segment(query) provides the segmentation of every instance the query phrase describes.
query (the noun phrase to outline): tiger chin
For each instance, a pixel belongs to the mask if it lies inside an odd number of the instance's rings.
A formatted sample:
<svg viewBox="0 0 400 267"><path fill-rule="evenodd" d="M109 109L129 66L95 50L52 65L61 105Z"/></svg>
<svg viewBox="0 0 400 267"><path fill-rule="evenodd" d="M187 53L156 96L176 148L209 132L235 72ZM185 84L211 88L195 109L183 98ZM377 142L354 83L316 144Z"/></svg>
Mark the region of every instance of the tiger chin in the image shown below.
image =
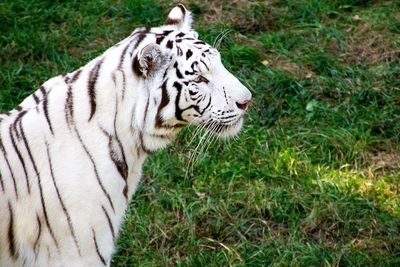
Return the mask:
<svg viewBox="0 0 400 267"><path fill-rule="evenodd" d="M71 73L51 78L13 110L0 114L0 266L109 266L114 252L114 244L127 206L140 180L143 162L149 154L169 144L184 126L193 125L205 128L224 139L236 134L240 131L251 94L223 65L218 51L198 38L198 34L191 27L192 19L189 11L181 4L171 10L165 24L159 27L137 29L129 36L84 66Z"/></svg>

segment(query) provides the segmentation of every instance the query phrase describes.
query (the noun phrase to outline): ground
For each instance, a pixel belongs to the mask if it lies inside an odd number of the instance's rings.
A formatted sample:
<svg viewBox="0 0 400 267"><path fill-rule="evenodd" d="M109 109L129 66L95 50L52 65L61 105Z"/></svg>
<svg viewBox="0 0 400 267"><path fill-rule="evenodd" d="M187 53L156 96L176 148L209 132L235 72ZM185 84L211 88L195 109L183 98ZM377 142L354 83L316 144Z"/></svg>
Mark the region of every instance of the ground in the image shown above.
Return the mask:
<svg viewBox="0 0 400 267"><path fill-rule="evenodd" d="M195 149L201 137L193 135L193 129L186 130L172 146L154 155L146 162L143 181L129 208L118 242L118 249L113 260L114 266L400 266L400 256L400 5L399 1L328 0L212 1L189 0L183 2L194 12L195 26L203 39L219 48L226 66L252 91L254 98L243 132L233 141L206 143ZM50 77L72 71L127 35L137 26L153 26L162 24L173 3L159 0L67 1L7 0L0 3L0 110L4 111L12 108Z"/></svg>

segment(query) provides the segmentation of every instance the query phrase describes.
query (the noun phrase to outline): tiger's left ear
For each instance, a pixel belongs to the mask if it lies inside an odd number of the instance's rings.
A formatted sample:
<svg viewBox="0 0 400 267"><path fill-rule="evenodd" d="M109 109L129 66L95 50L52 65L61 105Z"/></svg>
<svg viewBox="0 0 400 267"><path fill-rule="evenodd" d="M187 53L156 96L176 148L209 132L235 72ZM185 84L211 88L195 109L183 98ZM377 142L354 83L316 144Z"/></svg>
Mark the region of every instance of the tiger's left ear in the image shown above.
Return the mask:
<svg viewBox="0 0 400 267"><path fill-rule="evenodd" d="M184 31L191 31L192 29L192 17L191 13L187 10L183 4L179 4L171 10L169 14L165 24L168 25L176 25L179 30Z"/></svg>

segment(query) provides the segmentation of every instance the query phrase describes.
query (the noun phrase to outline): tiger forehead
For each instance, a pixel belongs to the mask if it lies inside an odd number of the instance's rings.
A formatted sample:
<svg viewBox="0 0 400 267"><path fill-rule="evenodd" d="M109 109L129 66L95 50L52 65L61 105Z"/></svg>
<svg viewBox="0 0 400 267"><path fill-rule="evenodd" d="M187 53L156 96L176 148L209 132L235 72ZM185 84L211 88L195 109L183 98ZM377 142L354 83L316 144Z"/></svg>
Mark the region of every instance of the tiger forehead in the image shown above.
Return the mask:
<svg viewBox="0 0 400 267"><path fill-rule="evenodd" d="M194 35L190 33L179 32L171 30L164 30L160 32L154 32L156 40L156 44L163 45L167 48L172 49L175 47L179 50L180 49L186 50L191 49L193 53L195 50L201 53L205 52L206 53L210 51L211 46L199 39L194 37Z"/></svg>

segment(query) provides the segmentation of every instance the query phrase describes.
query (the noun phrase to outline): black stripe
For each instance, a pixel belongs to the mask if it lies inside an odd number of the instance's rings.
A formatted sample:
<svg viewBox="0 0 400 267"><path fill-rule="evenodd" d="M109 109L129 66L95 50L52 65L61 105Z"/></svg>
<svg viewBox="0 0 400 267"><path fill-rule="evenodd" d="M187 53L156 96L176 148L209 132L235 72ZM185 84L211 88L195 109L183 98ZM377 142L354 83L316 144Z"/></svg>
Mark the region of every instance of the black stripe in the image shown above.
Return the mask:
<svg viewBox="0 0 400 267"><path fill-rule="evenodd" d="M203 110L204 111L199 112L202 116L204 113L208 108L211 104L211 100L212 100L210 96L208 104L206 106Z"/></svg>
<svg viewBox="0 0 400 267"><path fill-rule="evenodd" d="M96 110L96 95L95 88L101 66L101 65L103 62L104 58L103 58L97 62L94 67L90 72L89 74L88 85L88 93L90 101L90 105L91 109L90 112L89 121L91 120Z"/></svg>
<svg viewBox="0 0 400 267"><path fill-rule="evenodd" d="M197 73L196 69L195 71L194 68L197 64L198 66L198 62L196 61L192 63L191 66L192 72L186 71L185 72L186 75L193 75Z"/></svg>
<svg viewBox="0 0 400 267"><path fill-rule="evenodd" d="M56 190L57 196L63 211L66 217L69 228L71 235L72 236L76 247L78 251L79 255L81 255L80 247L79 246L76 235L75 234L74 228L72 224L71 218L67 209L63 201L55 179L52 162L51 159L50 155L49 146L47 142L46 143L46 149L48 160L50 171L51 176L55 190Z"/></svg>
<svg viewBox="0 0 400 267"><path fill-rule="evenodd" d="M72 77L70 81L69 80L69 84L71 84L75 82L79 77L82 71L82 69L80 69L74 72Z"/></svg>
<svg viewBox="0 0 400 267"><path fill-rule="evenodd" d="M9 130L9 135L14 151L15 151L22 166L24 171L26 182L27 180L28 187L29 189L29 182L27 177L28 175L26 169L25 163L21 154L18 148L17 147L12 131L13 129L12 125L10 125ZM14 187L16 195L17 200L18 198L18 189L16 185L16 181L14 176L12 176L13 180Z"/></svg>
<svg viewBox="0 0 400 267"><path fill-rule="evenodd" d="M184 78L178 67L178 63L176 62L175 62L173 67L176 69L176 74L179 79L183 79Z"/></svg>
<svg viewBox="0 0 400 267"><path fill-rule="evenodd" d="M126 76L124 71L122 69L121 71L123 79L123 83L122 94L122 100L123 100L125 96L126 86Z"/></svg>
<svg viewBox="0 0 400 267"><path fill-rule="evenodd" d="M179 7L181 10L183 15L185 16L186 12L186 10L184 6L182 5L184 4L178 4L177 7Z"/></svg>
<svg viewBox="0 0 400 267"><path fill-rule="evenodd" d="M164 35L160 35L156 37L156 44L161 44L162 40L163 41L165 37Z"/></svg>
<svg viewBox="0 0 400 267"><path fill-rule="evenodd" d="M209 68L205 62L201 59L200 60L200 61L207 69L209 72Z"/></svg>
<svg viewBox="0 0 400 267"><path fill-rule="evenodd" d="M182 56L183 54L183 53L182 49L178 46L176 46L177 48L177 54L178 56Z"/></svg>
<svg viewBox="0 0 400 267"><path fill-rule="evenodd" d="M120 69L121 71L124 62L127 51L130 45L129 43L123 50L121 55L119 64L118 65L118 69Z"/></svg>
<svg viewBox="0 0 400 267"><path fill-rule="evenodd" d="M167 106L170 101L169 95L167 89L167 84L168 80L165 80L162 85L161 87L162 93L161 102L158 108L156 116L156 127L161 127L163 123L163 120L161 116L161 112L164 107Z"/></svg>
<svg viewBox="0 0 400 267"><path fill-rule="evenodd" d="M38 246L41 234L42 228L41 222L38 214L35 215L37 215L36 219L37 217L38 229L38 234L34 243L33 249L34 247L35 254L37 257L37 246Z"/></svg>
<svg viewBox="0 0 400 267"><path fill-rule="evenodd" d="M67 122L67 126L70 128L73 123L73 93L72 88L73 87L69 86L67 91L67 95L64 109L66 122Z"/></svg>
<svg viewBox="0 0 400 267"><path fill-rule="evenodd" d="M94 245L95 243L96 252L99 258L103 264L104 265L106 265L106 262L104 258L101 254L99 250L98 244L97 241L95 232L93 228L92 229L93 237Z"/></svg>
<svg viewBox="0 0 400 267"><path fill-rule="evenodd" d="M105 189L103 184L100 179L98 172L97 167L92 156L88 150L81 137L76 127L75 128L75 132L77 135L79 142L80 140L81 145L91 162L94 170L96 179L101 189L105 195L108 201L114 212L115 212L114 206L110 196L108 192Z"/></svg>
<svg viewBox="0 0 400 267"><path fill-rule="evenodd" d="M115 102L115 107L116 111L115 111L113 124L114 128L114 133L116 141L119 147L120 153L123 155L119 155L118 161L116 161L116 165L118 170L125 181L125 186L123 192L123 193L127 201L128 199L128 195L127 197L128 189L127 179L128 177L128 167L127 163L124 149L118 135L116 121L117 121L118 109L118 98L117 96Z"/></svg>
<svg viewBox="0 0 400 267"><path fill-rule="evenodd" d="M225 87L223 87L224 95L226 104L229 105L227 96Z"/></svg>
<svg viewBox="0 0 400 267"><path fill-rule="evenodd" d="M0 183L2 191L3 193L5 191L4 186L4 184L1 173L0 174Z"/></svg>
<svg viewBox="0 0 400 267"><path fill-rule="evenodd" d="M9 252L10 254L13 259L17 259L18 257L15 241L14 224L14 216L12 208L10 202L8 202L9 216L10 216L9 223L8 234Z"/></svg>
<svg viewBox="0 0 400 267"><path fill-rule="evenodd" d="M106 210L104 206L102 204L102 209L106 217L111 233L113 241L115 240L115 235L114 228L109 215Z"/></svg>
<svg viewBox="0 0 400 267"><path fill-rule="evenodd" d="M108 145L110 158L114 164L120 175L124 180L126 185L128 173L128 167L126 163L125 156L120 154L124 153L122 152L124 151L117 151L114 147L114 137L103 129L101 129L104 134L106 135L109 140ZM119 143L118 144L120 149L122 149L122 146L120 142L119 142L115 139L115 142ZM127 195L125 195L126 200L127 199Z"/></svg>
<svg viewBox="0 0 400 267"><path fill-rule="evenodd" d="M148 96L145 108L143 120L143 125L145 125L147 118L148 111L149 107L150 97Z"/></svg>
<svg viewBox="0 0 400 267"><path fill-rule="evenodd" d="M169 34L173 32L173 30L167 30L163 31L163 34L166 36L170 35Z"/></svg>
<svg viewBox="0 0 400 267"><path fill-rule="evenodd" d="M54 134L52 126L49 115L48 106L48 93L46 93L45 88L42 86L40 87L43 94L43 99L42 106L43 104L43 109L45 116L47 122L51 133L52 133L53 136Z"/></svg>
<svg viewBox="0 0 400 267"><path fill-rule="evenodd" d="M16 118L12 125L13 125L14 130L17 138L19 141L20 137L19 133L17 129L17 125L18 123L27 112L28 111L23 111L19 113Z"/></svg>
<svg viewBox="0 0 400 267"><path fill-rule="evenodd" d="M1 138L0 139L0 149L2 153L4 158L5 158L8 168L12 178L15 192L16 196L16 199L18 199L18 194L16 184L15 177L10 165L9 161L7 157L7 153L2 143Z"/></svg>
<svg viewBox="0 0 400 267"><path fill-rule="evenodd" d="M143 76L143 72L140 66L139 59L138 60L138 55L136 55L133 60L132 63L132 69L135 74L140 77L141 76Z"/></svg>
<svg viewBox="0 0 400 267"><path fill-rule="evenodd" d="M185 36L185 33L181 32L177 34L176 37L180 38Z"/></svg>
<svg viewBox="0 0 400 267"><path fill-rule="evenodd" d="M193 53L189 48L186 53L186 59L189 59L193 54Z"/></svg>
<svg viewBox="0 0 400 267"><path fill-rule="evenodd" d="M167 48L172 49L173 47L173 41L172 40L168 40L167 44L166 45Z"/></svg>
<svg viewBox="0 0 400 267"><path fill-rule="evenodd" d="M37 94L33 93L32 96L36 104L40 103L39 102L39 98L35 95Z"/></svg>
<svg viewBox="0 0 400 267"><path fill-rule="evenodd" d="M67 85L69 83L70 77L66 75L62 77L64 77L64 81Z"/></svg>
<svg viewBox="0 0 400 267"><path fill-rule="evenodd" d="M46 224L49 230L51 236L57 248L59 248L58 242L55 237L54 233L51 226L49 222L47 210L44 198L42 184L41 178L32 154L24 131L23 128L22 123L19 124L22 137L24 143L29 156L31 162L37 177L41 203L42 208Z"/></svg>
<svg viewBox="0 0 400 267"><path fill-rule="evenodd" d="M175 81L173 86L177 89L177 95L175 101L175 116L177 120L183 121L182 115L182 111L179 106L179 101L180 101L182 85Z"/></svg>
<svg viewBox="0 0 400 267"><path fill-rule="evenodd" d="M101 128L102 132L107 136L108 140L108 147L111 160L114 164L119 173L125 182L125 186L123 190L124 197L128 202L128 185L127 181L128 177L128 165L126 162L125 152L120 139L119 139L117 131L117 125L118 103L118 98L116 98L114 120L114 132L115 136L113 136L105 130ZM114 148L114 142L116 142L118 146L119 150Z"/></svg>
<svg viewBox="0 0 400 267"><path fill-rule="evenodd" d="M147 34L150 30L149 28L145 28L145 30L143 30L143 31L139 33L138 39L136 43L133 48L133 51L138 47L145 38Z"/></svg>

